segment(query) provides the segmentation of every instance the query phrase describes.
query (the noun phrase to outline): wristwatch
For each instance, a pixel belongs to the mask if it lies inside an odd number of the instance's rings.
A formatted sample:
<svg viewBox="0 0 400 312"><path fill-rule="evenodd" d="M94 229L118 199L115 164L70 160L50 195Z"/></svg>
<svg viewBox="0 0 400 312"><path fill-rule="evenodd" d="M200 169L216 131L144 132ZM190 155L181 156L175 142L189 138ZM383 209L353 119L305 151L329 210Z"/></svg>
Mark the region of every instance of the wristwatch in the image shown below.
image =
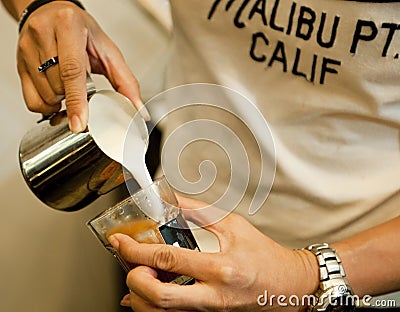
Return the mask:
<svg viewBox="0 0 400 312"><path fill-rule="evenodd" d="M355 297L346 277L340 258L334 249L330 247L327 243L321 244L314 244L304 248L314 253L318 260L320 273L320 282L318 291L314 295L313 300L309 303L307 311L312 312L322 311L323 312L350 312L355 310Z"/></svg>

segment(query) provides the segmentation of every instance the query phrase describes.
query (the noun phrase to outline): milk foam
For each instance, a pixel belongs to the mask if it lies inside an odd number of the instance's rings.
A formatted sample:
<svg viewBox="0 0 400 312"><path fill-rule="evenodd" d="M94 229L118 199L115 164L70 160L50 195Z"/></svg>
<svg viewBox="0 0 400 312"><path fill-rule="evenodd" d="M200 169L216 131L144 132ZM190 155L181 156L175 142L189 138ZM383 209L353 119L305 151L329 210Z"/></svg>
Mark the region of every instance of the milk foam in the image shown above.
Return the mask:
<svg viewBox="0 0 400 312"><path fill-rule="evenodd" d="M95 93L90 99L89 122L89 130L94 140L99 147L106 155L124 166L136 181L142 189L146 188L149 190L148 194L148 205L139 208L150 217L158 221L163 219L164 210L160 198L156 190L152 188L148 188L153 182L145 162L145 155L147 150L148 140L148 135L146 126L144 120L139 116L135 116L136 112L131 102L123 96L113 91L103 90ZM129 146L135 148L124 149L125 142L129 142Z"/></svg>

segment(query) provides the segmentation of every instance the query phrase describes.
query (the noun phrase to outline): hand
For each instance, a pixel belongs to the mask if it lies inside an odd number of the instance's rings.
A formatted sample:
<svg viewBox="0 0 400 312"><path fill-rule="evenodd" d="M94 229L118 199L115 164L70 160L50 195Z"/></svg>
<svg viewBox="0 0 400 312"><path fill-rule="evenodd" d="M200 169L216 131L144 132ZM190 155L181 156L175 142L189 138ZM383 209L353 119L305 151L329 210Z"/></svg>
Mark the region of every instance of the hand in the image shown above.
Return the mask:
<svg viewBox="0 0 400 312"><path fill-rule="evenodd" d="M45 114L49 114L59 111L64 97L71 131L80 132L86 128L88 117L88 110L86 90L86 71L105 75L115 89L130 99L139 110L143 105L140 95L138 82L129 69L120 51L88 13L71 2L63 1L54 1L39 8L30 15L21 31L18 44L17 57L17 65L22 85L23 95L29 110ZM47 60L58 55L60 64L51 67L41 74L37 67ZM149 119L148 113L145 118Z"/></svg>
<svg viewBox="0 0 400 312"><path fill-rule="evenodd" d="M243 218L233 213L219 222L205 228L216 235L220 244L220 253L206 253L160 244L140 244L126 235L116 234L110 237L110 242L127 261L141 265L130 271L127 277L127 284L130 290L130 294L126 295L120 303L125 306L131 306L136 312L147 311L163 311L167 310L182 311L263 311L267 309L280 307L276 300L279 295L283 295L287 298L293 295L299 296L300 300L302 295L314 293L318 287L318 265L314 256L306 250L289 250L279 245L261 233ZM191 276L196 279L196 284L183 286L159 282L157 278L157 272L153 268ZM186 198L179 198L181 208L200 208L206 204ZM264 306L258 304L257 299L262 302L265 291L276 296L272 307L269 302ZM300 306L292 307L286 299L287 310L299 311ZM190 211L190 219L195 220L193 211Z"/></svg>

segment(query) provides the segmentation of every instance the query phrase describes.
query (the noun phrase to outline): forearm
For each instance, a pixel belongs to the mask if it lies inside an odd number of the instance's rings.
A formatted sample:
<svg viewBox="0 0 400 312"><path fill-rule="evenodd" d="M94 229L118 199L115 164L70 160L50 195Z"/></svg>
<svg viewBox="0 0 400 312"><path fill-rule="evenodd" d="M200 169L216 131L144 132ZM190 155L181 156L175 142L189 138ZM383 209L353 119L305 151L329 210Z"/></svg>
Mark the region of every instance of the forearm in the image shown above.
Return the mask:
<svg viewBox="0 0 400 312"><path fill-rule="evenodd" d="M11 16L16 20L18 20L22 12L33 0L0 0L2 1L2 3Z"/></svg>
<svg viewBox="0 0 400 312"><path fill-rule="evenodd" d="M333 244L341 258L350 284L357 295L376 295L393 291L400 289L400 216L392 220L363 232L341 242Z"/></svg>

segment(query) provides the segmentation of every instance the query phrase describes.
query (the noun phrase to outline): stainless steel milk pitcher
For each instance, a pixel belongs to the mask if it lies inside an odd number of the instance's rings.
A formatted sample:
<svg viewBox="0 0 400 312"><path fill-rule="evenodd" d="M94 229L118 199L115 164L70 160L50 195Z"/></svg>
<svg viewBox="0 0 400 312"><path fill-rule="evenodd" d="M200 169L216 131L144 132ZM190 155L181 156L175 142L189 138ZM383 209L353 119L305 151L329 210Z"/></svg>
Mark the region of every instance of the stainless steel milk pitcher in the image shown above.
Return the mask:
<svg viewBox="0 0 400 312"><path fill-rule="evenodd" d="M35 195L45 204L56 209L68 211L78 210L88 205L101 195L105 194L124 182L122 166L104 154L94 141L89 131L77 134L70 132L66 112L62 111L47 119L43 119L22 138L19 150L19 158L22 174L27 184ZM96 90L88 74L87 85L88 99Z"/></svg>

